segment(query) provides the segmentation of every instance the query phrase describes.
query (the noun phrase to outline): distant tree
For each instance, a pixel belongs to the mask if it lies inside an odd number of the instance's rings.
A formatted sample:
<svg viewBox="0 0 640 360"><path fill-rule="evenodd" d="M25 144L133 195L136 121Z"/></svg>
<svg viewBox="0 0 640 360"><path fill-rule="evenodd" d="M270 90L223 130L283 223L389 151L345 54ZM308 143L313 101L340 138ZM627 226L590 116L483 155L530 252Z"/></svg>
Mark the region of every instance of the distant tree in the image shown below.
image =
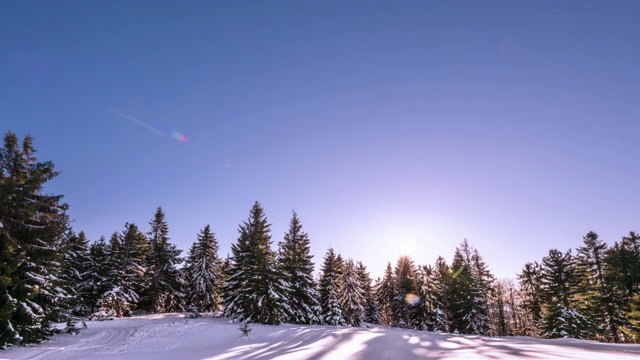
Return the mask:
<svg viewBox="0 0 640 360"><path fill-rule="evenodd" d="M324 262L321 271L321 277L319 283L319 289L322 323L330 325L344 325L345 323L339 298L343 288L341 270L342 266L340 258L335 253L333 249L329 248L324 258Z"/></svg>
<svg viewBox="0 0 640 360"><path fill-rule="evenodd" d="M284 279L290 286L290 290L286 296L286 300L290 309L290 316L287 321L302 324L311 324L320 323L320 305L318 300L319 296L314 283L313 276L314 264L312 261L313 256L310 253L310 242L308 234L302 230L302 225L299 220L297 214L293 212L288 232L284 235L284 241L279 243L279 251L278 262Z"/></svg>
<svg viewBox="0 0 640 360"><path fill-rule="evenodd" d="M285 301L285 297L290 288L278 270L276 260L276 254L271 248L270 226L260 204L256 202L251 210L249 217L239 228L240 235L236 244L232 244L232 262L224 288L225 308L224 315L229 318L256 323L276 325L286 320L290 315L290 310Z"/></svg>
<svg viewBox="0 0 640 360"><path fill-rule="evenodd" d="M15 134L9 131L4 136L4 146L0 150L0 348L15 343L29 343L38 342L50 335L50 324L57 316L62 306L66 293L59 279L59 264L62 259L61 242L68 225L67 205L62 203L62 195L53 195L43 192L44 185L59 174L51 161L39 162L35 156L36 151L33 145L33 138L29 135L25 136L21 144Z"/></svg>
<svg viewBox="0 0 640 360"><path fill-rule="evenodd" d="M180 277L180 273L176 266L182 263L182 258L180 258L181 251L174 245L169 242L168 231L168 225L165 219L165 215L161 207L158 207L153 219L150 222L151 229L147 235L148 243L148 251L146 255L143 259L144 275L143 295L141 299L145 306L148 312L160 313L170 311L176 311L182 308L182 299L184 296L181 292L180 285L181 281Z"/></svg>
<svg viewBox="0 0 640 360"><path fill-rule="evenodd" d="M219 246L214 233L212 233L209 225L206 225L199 233L187 256L186 265L187 304L195 307L198 312L213 312L217 311L221 304L221 290L223 282L222 267L222 263L218 256Z"/></svg>

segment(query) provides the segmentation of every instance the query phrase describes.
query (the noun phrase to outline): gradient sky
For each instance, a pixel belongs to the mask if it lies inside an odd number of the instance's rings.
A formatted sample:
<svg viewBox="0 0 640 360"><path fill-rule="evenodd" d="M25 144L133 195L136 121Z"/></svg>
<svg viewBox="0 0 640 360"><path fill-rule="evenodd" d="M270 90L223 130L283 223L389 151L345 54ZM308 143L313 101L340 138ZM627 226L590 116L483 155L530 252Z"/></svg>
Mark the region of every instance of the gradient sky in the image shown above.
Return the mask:
<svg viewBox="0 0 640 360"><path fill-rule="evenodd" d="M420 264L433 263L439 254L450 261L456 246L466 237L482 254L496 277L514 277L527 261L540 260L552 248L563 250L580 246L587 231L594 230L610 244L640 226L640 2L634 1L101 1L1 1L0 6L0 130L33 135L40 160L51 160L62 173L45 190L66 196L75 231L84 230L91 240L123 229L125 222L135 222L146 232L157 205L165 210L173 242L186 251L206 223L216 232L224 257L237 238L237 229L256 200L262 203L273 230L274 249L286 230L294 208L310 236L317 266L330 245L344 256L364 261L374 276L381 275L386 262L408 253ZM175 140L170 131L182 133L189 141Z"/></svg>

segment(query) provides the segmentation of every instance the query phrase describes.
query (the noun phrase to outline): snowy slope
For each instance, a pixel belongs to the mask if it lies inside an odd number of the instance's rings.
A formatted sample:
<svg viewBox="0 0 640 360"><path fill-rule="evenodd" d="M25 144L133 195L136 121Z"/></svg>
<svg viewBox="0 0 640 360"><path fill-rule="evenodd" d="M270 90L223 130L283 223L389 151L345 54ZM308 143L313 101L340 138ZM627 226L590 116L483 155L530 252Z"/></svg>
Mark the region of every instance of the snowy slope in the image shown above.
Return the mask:
<svg viewBox="0 0 640 360"><path fill-rule="evenodd" d="M303 326L286 324L278 326L263 326L253 325L249 339L242 338L237 323L232 324L224 319L203 318L185 320L183 316L174 314L146 316L100 322L87 322L89 328L78 335L59 335L39 345L0 350L0 359L177 359L181 360L196 359L218 360L233 359L313 359L317 360L356 359L494 359L507 359L520 358L545 359L640 359L640 345L618 345L566 339L556 340L544 340L521 337L493 338L447 334L439 334L377 327L369 328L352 328L328 326Z"/></svg>

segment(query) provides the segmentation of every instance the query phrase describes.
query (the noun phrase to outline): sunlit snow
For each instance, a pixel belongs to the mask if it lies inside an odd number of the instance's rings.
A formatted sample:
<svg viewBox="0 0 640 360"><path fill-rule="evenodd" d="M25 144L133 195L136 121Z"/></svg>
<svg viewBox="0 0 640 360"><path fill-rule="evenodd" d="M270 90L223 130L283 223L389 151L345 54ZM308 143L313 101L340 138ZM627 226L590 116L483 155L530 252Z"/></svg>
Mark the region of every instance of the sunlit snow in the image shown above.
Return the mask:
<svg viewBox="0 0 640 360"><path fill-rule="evenodd" d="M303 359L326 360L349 359L458 359L511 359L515 358L604 360L613 359L638 359L640 355L640 345L608 344L570 339L546 340L521 337L488 337L422 332L375 326L354 328L331 326L306 326L287 324L276 326L253 325L249 338L242 337L238 323L231 323L226 319L205 317L196 319L186 319L181 315L154 315L97 322L87 322L88 328L78 335L58 335L38 345L0 350L0 359L134 359L138 360L173 359L239 360L270 359L288 360Z"/></svg>

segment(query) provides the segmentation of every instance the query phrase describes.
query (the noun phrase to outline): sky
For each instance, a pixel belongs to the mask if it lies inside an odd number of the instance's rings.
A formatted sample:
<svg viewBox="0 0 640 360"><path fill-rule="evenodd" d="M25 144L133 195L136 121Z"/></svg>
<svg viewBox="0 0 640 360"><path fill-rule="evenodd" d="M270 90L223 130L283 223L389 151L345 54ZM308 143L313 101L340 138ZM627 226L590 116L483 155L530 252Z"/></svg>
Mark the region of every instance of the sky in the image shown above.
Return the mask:
<svg viewBox="0 0 640 360"><path fill-rule="evenodd" d="M640 140L640 30L638 1L33 1L0 1L0 131L33 136L39 161L51 160L62 174L45 186L48 193L64 194L75 231L84 230L91 241L123 229L126 222L136 223L145 233L158 205L164 208L172 242L186 252L200 230L209 223L220 243L220 256L226 256L254 202L260 201L271 224L274 250L286 231L294 209L309 235L317 268L329 247L366 265L374 277L381 276L388 260L394 263L400 255L410 255L417 264L432 264L440 254L450 262L455 249L465 238L477 248L496 277L514 278L526 262L539 260L553 248L564 250L579 247L586 232L595 230L609 245L640 227Z"/></svg>

